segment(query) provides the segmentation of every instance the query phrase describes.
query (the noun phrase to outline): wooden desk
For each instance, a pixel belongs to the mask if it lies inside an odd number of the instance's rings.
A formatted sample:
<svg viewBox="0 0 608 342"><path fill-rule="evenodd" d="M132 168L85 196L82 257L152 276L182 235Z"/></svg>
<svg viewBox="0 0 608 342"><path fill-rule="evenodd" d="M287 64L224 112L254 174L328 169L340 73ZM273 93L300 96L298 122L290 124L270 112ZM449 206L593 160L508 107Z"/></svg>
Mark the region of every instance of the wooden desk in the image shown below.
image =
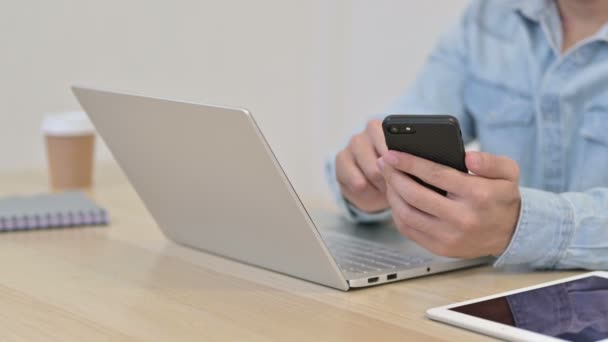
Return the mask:
<svg viewBox="0 0 608 342"><path fill-rule="evenodd" d="M98 169L95 195L97 201L109 210L113 221L110 227L65 229L0 234L0 259L2 263L0 282L0 340L33 341L162 341L253 340L310 341L327 340L366 341L417 340L472 341L489 338L424 319L424 312L428 308L517 288L572 275L572 272L520 274L503 272L484 267L415 279L346 293L241 264L178 246L165 239L120 171L110 164ZM47 191L46 174L41 171L1 175L0 180L0 195L23 194Z"/></svg>

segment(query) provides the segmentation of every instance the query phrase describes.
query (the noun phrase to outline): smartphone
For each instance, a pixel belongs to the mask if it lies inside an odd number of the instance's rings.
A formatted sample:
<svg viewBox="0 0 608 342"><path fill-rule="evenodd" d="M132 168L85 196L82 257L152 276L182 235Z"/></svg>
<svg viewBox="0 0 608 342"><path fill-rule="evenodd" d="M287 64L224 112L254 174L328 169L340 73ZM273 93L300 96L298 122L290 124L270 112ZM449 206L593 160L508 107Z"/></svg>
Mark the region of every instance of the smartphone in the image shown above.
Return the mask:
<svg viewBox="0 0 608 342"><path fill-rule="evenodd" d="M448 115L390 115L383 120L383 129L388 149L407 153L444 165L451 167L465 173L469 173L465 164L465 151L458 121L455 117ZM424 182L418 178L410 175L417 182L445 196L447 192Z"/></svg>

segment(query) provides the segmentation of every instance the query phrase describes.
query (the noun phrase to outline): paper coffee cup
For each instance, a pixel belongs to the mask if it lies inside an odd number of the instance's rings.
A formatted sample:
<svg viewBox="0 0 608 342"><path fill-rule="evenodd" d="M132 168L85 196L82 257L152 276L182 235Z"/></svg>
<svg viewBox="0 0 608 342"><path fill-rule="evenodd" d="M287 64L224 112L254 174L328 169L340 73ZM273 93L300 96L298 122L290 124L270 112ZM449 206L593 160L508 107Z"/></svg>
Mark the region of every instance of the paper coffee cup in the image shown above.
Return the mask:
<svg viewBox="0 0 608 342"><path fill-rule="evenodd" d="M95 144L95 131L92 124L84 112L68 112L62 113L47 114L43 120L42 129L46 142L47 155L51 189L58 191L77 189L91 189L93 177L93 168Z"/></svg>

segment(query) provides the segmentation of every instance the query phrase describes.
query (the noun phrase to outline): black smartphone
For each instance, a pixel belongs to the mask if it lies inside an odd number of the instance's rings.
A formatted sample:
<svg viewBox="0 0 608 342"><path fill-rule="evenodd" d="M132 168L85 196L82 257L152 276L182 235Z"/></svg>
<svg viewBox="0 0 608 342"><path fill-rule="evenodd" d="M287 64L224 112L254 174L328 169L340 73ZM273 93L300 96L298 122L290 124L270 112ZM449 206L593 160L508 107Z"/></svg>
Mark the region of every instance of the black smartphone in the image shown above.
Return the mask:
<svg viewBox="0 0 608 342"><path fill-rule="evenodd" d="M444 165L451 167L465 173L469 173L465 164L465 151L458 121L455 117L447 115L390 115L383 120L383 129L388 149L407 153ZM424 182L418 178L410 175L417 182L443 195L447 195L446 191Z"/></svg>

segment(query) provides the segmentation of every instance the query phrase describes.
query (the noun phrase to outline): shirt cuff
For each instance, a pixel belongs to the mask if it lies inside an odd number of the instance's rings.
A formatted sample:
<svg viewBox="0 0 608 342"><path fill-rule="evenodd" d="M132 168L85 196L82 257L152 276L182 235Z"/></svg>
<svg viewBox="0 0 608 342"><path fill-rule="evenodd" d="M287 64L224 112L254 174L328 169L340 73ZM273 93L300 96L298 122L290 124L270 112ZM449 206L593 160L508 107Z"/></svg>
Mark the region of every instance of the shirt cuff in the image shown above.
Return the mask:
<svg viewBox="0 0 608 342"><path fill-rule="evenodd" d="M497 260L493 266L498 267L517 265L525 265L535 268L554 268L565 253L575 228L573 217L574 210L570 202L558 194L527 188L521 188L521 208L518 222L512 238L507 248Z"/></svg>
<svg viewBox="0 0 608 342"><path fill-rule="evenodd" d="M346 207L348 213L347 217L353 221L357 223L361 223L368 224L377 223L387 221L392 218L392 213L390 209L388 209L378 212L372 213L368 213L361 210L356 207L347 201L346 199L342 198L342 201Z"/></svg>

